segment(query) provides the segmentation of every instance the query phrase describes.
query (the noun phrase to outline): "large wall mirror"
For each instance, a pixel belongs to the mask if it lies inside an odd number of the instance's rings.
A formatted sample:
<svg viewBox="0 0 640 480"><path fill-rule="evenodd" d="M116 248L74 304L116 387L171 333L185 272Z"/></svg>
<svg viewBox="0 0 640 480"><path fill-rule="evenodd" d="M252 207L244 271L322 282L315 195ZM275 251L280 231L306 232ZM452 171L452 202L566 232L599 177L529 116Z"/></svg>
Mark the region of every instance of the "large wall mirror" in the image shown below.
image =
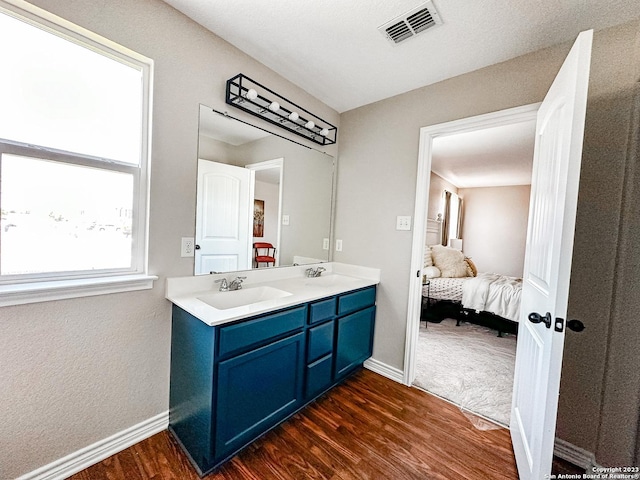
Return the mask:
<svg viewBox="0 0 640 480"><path fill-rule="evenodd" d="M204 274L329 261L334 160L331 156L270 133L201 105L199 123L198 168L197 188L195 274Z"/></svg>

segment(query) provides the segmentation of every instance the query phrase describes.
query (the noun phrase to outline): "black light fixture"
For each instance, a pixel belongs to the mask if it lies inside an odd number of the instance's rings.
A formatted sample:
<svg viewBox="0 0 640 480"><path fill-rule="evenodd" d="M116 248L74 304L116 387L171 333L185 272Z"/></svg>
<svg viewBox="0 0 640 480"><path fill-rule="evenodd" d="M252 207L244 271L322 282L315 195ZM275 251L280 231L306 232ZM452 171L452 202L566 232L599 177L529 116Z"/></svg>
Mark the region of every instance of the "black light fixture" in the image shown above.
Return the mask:
<svg viewBox="0 0 640 480"><path fill-rule="evenodd" d="M241 73L226 81L226 103L272 123L321 145L328 145L336 143L337 135L337 128L329 123L264 86Z"/></svg>

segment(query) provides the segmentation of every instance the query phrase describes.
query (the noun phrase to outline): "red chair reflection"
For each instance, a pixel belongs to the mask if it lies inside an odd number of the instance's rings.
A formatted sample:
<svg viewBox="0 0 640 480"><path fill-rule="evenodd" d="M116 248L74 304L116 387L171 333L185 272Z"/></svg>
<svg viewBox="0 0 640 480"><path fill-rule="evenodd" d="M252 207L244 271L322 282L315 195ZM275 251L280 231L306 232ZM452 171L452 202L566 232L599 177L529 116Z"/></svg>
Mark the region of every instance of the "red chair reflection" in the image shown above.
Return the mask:
<svg viewBox="0 0 640 480"><path fill-rule="evenodd" d="M276 259L275 257L276 249L271 243L263 242L256 242L253 244L254 250L254 267L259 269L259 264L266 263L267 268L271 264L275 265Z"/></svg>

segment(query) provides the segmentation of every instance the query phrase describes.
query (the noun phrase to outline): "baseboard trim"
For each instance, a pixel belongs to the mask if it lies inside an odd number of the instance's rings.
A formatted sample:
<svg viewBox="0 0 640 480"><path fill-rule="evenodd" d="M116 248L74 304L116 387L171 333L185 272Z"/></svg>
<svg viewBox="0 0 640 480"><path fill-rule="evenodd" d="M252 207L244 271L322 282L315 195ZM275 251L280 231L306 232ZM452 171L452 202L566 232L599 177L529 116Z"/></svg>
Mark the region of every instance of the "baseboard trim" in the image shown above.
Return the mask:
<svg viewBox="0 0 640 480"><path fill-rule="evenodd" d="M155 434L167 429L169 420L169 412L166 411L129 428L77 451L18 478L17 480L62 480L91 466Z"/></svg>
<svg viewBox="0 0 640 480"><path fill-rule="evenodd" d="M587 473L591 473L593 468L599 466L596 461L594 453L587 451L568 442L556 437L554 447L554 455L577 466L585 469Z"/></svg>
<svg viewBox="0 0 640 480"><path fill-rule="evenodd" d="M370 358L364 362L364 367L372 371L388 378L399 383L404 383L404 374L402 370L392 367L377 360L373 358Z"/></svg>

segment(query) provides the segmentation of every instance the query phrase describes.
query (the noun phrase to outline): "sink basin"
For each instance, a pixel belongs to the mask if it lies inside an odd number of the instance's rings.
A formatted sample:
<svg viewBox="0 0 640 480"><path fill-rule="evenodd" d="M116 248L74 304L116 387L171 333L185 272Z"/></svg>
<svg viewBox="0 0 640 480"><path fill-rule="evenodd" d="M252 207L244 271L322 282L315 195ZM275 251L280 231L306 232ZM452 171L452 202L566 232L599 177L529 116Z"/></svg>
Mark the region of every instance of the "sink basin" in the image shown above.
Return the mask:
<svg viewBox="0 0 640 480"><path fill-rule="evenodd" d="M239 290L227 292L217 292L197 297L201 301L219 310L223 310L251 305L262 302L285 297L291 295L291 293L276 288L265 286L260 287L246 288Z"/></svg>
<svg viewBox="0 0 640 480"><path fill-rule="evenodd" d="M308 286L330 287L346 285L358 281L358 279L351 277L338 274L328 274L330 275L322 276L318 277L308 278L304 285Z"/></svg>

